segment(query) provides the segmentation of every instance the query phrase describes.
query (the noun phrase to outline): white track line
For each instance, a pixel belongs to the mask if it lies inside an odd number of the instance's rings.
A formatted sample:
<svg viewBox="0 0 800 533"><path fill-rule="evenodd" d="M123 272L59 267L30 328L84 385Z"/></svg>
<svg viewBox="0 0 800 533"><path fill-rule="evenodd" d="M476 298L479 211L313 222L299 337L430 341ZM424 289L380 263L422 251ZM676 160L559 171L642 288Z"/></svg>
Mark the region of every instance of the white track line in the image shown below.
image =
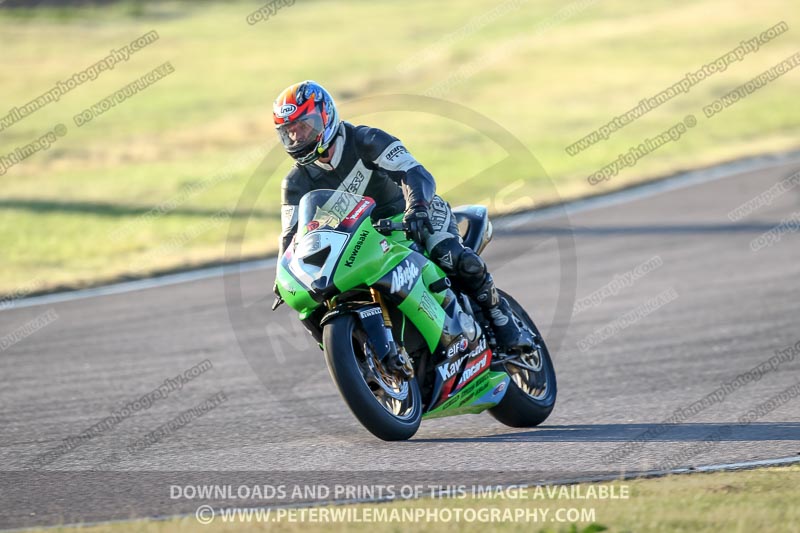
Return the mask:
<svg viewBox="0 0 800 533"><path fill-rule="evenodd" d="M211 278L220 277L233 271L244 272L266 269L275 266L277 259L264 259L213 267L205 268L133 281L116 283L93 288L35 296L11 301L4 310L8 310L59 303L90 298L120 294L191 282Z"/></svg>
<svg viewBox="0 0 800 533"><path fill-rule="evenodd" d="M690 187L749 172L764 170L794 162L800 162L800 150L784 154L755 157L723 164L708 168L681 173L669 178L606 194L534 210L501 218L494 223L497 229L507 230L551 218L557 218L638 200L670 191ZM271 268L276 264L276 259L265 259L195 270L128 282L117 283L94 288L22 298L9 303L4 310L9 310L133 292L218 277L235 272L246 272Z"/></svg>
<svg viewBox="0 0 800 533"><path fill-rule="evenodd" d="M783 154L754 157L722 164L713 167L683 172L668 178L632 186L631 188L583 199L579 199L560 205L556 205L504 217L493 225L499 229L512 229L534 221L574 215L579 213L635 201L667 192L699 185L749 172L764 170L796 162L800 163L800 150Z"/></svg>

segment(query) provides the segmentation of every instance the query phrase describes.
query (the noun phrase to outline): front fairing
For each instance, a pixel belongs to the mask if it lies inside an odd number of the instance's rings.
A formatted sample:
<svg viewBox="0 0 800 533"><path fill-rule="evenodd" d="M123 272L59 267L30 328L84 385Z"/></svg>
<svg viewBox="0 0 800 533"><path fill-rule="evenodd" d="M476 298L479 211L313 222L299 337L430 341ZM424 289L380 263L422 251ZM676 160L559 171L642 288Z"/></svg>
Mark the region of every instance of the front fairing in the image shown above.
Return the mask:
<svg viewBox="0 0 800 533"><path fill-rule="evenodd" d="M425 339L432 353L436 351L440 343L447 343L453 326L444 309L453 300L452 293L432 292L428 287L446 277L442 270L417 251L401 230L386 237L373 228L371 217L375 204L372 199L331 190L322 190L310 193L302 198L299 207L297 245L288 249L278 265L278 286L284 301L304 317L324 302L334 299L339 294L355 290L373 288L382 293L390 304L395 306L412 321Z"/></svg>
<svg viewBox="0 0 800 533"><path fill-rule="evenodd" d="M333 276L337 262L351 238L349 233L326 228L310 232L300 238L295 249L289 258L284 256L281 266L287 270L290 275L304 290L309 292L309 296L319 304L329 292L333 290Z"/></svg>
<svg viewBox="0 0 800 533"><path fill-rule="evenodd" d="M277 276L279 292L288 305L302 314L307 314L325 301L341 291L341 287L336 285L336 272L342 264L352 267L354 257L366 246L363 231L359 233L360 226L367 224L375 204L372 199L334 190L318 190L307 194L302 198L299 206L298 229L293 245L288 248L279 262Z"/></svg>

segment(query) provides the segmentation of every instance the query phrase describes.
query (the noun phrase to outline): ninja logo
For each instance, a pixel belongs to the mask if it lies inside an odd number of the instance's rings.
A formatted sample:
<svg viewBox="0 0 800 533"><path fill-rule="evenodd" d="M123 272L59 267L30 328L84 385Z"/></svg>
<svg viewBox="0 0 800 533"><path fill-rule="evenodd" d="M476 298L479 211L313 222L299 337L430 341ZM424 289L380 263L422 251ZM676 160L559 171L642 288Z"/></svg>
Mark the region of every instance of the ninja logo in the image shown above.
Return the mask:
<svg viewBox="0 0 800 533"><path fill-rule="evenodd" d="M393 294L405 288L406 291L410 291L417 279L420 273L419 267L414 263L409 260L405 260L404 264L399 266L393 271L392 278L392 283L390 291Z"/></svg>

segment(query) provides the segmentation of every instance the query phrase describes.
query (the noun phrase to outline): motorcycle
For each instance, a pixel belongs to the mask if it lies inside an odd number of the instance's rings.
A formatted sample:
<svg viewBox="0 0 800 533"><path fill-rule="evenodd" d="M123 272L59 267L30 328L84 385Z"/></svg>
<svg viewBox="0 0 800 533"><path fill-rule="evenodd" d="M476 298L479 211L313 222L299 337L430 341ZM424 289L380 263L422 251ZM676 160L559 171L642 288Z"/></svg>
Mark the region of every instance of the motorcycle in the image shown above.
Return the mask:
<svg viewBox="0 0 800 533"><path fill-rule="evenodd" d="M410 439L418 430L421 420L487 411L500 422L511 427L532 427L542 423L554 408L557 390L554 368L543 338L528 314L507 292L499 291L510 303L516 323L533 334L534 347L521 353L507 352L498 347L490 322L477 304L455 287L440 268L406 235L401 215L373 221L374 199L342 191L321 189L304 195L298 205L298 232L277 265L278 296L272 310L284 302L299 313L300 319L322 348L330 374L349 408L362 425L377 437L389 441ZM453 209L465 244L480 254L492 238L492 228L485 206L467 206Z"/></svg>

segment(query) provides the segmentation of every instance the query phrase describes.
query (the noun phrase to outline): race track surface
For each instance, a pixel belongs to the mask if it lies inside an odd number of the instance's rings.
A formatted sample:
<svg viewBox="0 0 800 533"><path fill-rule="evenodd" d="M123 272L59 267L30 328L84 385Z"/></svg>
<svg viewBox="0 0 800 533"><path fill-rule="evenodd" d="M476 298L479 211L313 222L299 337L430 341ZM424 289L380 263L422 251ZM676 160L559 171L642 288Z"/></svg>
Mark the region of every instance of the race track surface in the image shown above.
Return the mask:
<svg viewBox="0 0 800 533"><path fill-rule="evenodd" d="M742 218L728 214L800 169L797 158L763 169L558 216L509 219L499 224L496 237L484 254L500 287L512 293L531 313L551 347L560 385L557 405L544 426L528 430L506 428L486 414L425 421L415 439L400 443L382 443L358 425L333 387L320 352L286 307L270 312L272 268L125 293L0 311L0 437L0 528L192 513L199 501L171 497L171 485L332 483L354 484L546 482L654 469L793 456L800 453L800 396L790 394L800 378L800 357L788 349L800 341L800 187L795 186ZM165 396L58 452L43 456L125 406L206 359L214 365ZM760 237L789 217L795 217L772 243L754 252ZM171 427L143 446L145 436L172 420ZM214 396L210 409L176 418ZM783 349L783 359L753 371ZM287 503L267 498L247 505ZM339 497L359 498L376 494L350 493ZM315 500L314 494L292 502Z"/></svg>

